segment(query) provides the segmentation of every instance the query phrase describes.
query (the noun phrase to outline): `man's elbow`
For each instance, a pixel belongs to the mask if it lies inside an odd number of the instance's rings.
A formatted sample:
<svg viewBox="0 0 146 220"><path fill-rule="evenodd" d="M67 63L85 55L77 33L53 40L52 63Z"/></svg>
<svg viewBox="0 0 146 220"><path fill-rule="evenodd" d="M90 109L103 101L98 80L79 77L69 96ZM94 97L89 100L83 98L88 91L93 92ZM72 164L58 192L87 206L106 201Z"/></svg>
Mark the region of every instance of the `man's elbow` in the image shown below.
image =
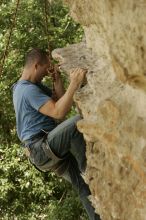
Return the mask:
<svg viewBox="0 0 146 220"><path fill-rule="evenodd" d="M49 115L47 116L51 116L55 119L60 119L58 120L63 119L64 119L67 113L66 112L62 110L57 108L57 106L55 106L54 110L53 110L51 115Z"/></svg>

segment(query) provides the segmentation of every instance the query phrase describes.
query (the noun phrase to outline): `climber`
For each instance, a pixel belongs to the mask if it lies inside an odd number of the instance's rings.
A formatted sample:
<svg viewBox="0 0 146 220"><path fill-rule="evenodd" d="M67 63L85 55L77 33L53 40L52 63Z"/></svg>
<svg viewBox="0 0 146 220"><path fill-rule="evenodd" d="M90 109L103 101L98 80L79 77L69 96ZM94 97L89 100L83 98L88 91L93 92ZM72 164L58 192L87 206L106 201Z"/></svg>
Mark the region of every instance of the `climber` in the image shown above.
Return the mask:
<svg viewBox="0 0 146 220"><path fill-rule="evenodd" d="M77 115L60 123L57 120L64 119L71 108L73 101L73 96L75 92L81 84L86 74L86 70L79 68L73 70L70 75L70 83L65 93L60 74L57 68L52 65L48 53L40 49L34 48L27 54L23 71L20 78L13 86L13 101L16 117L17 133L19 138L23 144L24 148L31 163L38 169L45 172L48 171L53 171L58 175L69 181L78 192L81 200L91 220L100 220L100 217L95 212L88 198L90 191L88 186L84 181L81 175L83 175L86 167L85 142L81 133L77 129L76 124L79 119L80 121L80 116ZM42 81L45 76L50 76L54 82L54 91L44 85Z"/></svg>

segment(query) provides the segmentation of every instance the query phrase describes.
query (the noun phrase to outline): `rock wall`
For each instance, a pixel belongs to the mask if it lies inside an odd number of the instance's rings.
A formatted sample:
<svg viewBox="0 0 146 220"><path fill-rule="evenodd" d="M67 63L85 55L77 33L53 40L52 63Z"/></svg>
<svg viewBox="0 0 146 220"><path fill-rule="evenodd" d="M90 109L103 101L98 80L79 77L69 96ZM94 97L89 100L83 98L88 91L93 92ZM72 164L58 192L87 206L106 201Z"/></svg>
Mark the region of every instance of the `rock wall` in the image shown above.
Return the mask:
<svg viewBox="0 0 146 220"><path fill-rule="evenodd" d="M68 73L70 68L79 67L83 67L88 68L87 81L86 85L78 90L75 95L74 99L82 113L83 119L78 124L78 128L84 135L87 145L87 167L85 180L89 184L92 194L91 199L97 212L101 215L102 220L146 220L146 33L146 0L80 0L63 0L69 6L71 16L83 26L85 34L85 41L75 45L71 45L63 49L56 49L53 53L54 57L62 60L62 68Z"/></svg>

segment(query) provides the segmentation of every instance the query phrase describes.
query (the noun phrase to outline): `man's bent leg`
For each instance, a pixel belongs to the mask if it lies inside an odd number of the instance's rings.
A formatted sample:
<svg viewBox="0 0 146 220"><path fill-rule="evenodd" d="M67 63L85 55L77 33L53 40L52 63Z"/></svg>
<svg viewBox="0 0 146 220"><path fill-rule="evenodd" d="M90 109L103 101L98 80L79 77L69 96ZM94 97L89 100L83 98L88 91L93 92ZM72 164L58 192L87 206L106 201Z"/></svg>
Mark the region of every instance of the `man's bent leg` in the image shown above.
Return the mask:
<svg viewBox="0 0 146 220"><path fill-rule="evenodd" d="M77 121L81 119L79 115L78 115L66 120L60 124L48 134L47 139L49 145L52 151L59 157L63 157L69 152L71 152L75 157L78 163L79 167L81 171L84 171L86 166L86 155L85 157L86 145L83 136L77 129L76 125Z"/></svg>
<svg viewBox="0 0 146 220"><path fill-rule="evenodd" d="M77 129L76 124L79 119L80 121L80 116L77 115L65 121L60 124L48 134L47 139L49 145L53 152L59 157L63 157L67 154L69 153L69 162L67 171L62 175L62 177L71 182L73 186L77 191L83 204L83 205L87 212L90 219L91 220L100 220L100 218L96 213L89 200L88 197L90 195L90 191L88 186L83 179L81 175L81 172L85 170L86 164L86 158L85 154L86 148L85 142L83 136Z"/></svg>

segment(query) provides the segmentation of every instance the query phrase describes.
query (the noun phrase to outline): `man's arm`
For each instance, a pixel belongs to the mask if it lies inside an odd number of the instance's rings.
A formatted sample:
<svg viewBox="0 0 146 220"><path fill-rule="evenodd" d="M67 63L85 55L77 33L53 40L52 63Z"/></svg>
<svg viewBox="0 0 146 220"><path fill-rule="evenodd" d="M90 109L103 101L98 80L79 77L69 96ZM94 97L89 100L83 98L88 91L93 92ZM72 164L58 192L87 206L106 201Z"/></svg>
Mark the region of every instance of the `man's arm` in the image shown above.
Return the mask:
<svg viewBox="0 0 146 220"><path fill-rule="evenodd" d="M60 119L64 118L69 111L73 103L73 96L76 90L77 90L79 86L82 82L86 73L86 71L82 69L78 68L71 73L71 81L69 86L67 90L63 96L56 102L52 100L50 100L45 104L42 107L41 106L39 110L42 114L47 115L56 119Z"/></svg>
<svg viewBox="0 0 146 220"><path fill-rule="evenodd" d="M56 101L64 95L65 91L62 80L60 74L59 69L57 65L55 65L53 69L53 70L52 74L50 71L50 74L53 80L53 92L52 90L53 95L52 96L53 100L54 100Z"/></svg>
<svg viewBox="0 0 146 220"><path fill-rule="evenodd" d="M56 79L53 83L53 89L54 89L53 93L56 93L54 95L56 96L57 100L59 99L64 95L65 91L61 77L59 77L57 81Z"/></svg>

